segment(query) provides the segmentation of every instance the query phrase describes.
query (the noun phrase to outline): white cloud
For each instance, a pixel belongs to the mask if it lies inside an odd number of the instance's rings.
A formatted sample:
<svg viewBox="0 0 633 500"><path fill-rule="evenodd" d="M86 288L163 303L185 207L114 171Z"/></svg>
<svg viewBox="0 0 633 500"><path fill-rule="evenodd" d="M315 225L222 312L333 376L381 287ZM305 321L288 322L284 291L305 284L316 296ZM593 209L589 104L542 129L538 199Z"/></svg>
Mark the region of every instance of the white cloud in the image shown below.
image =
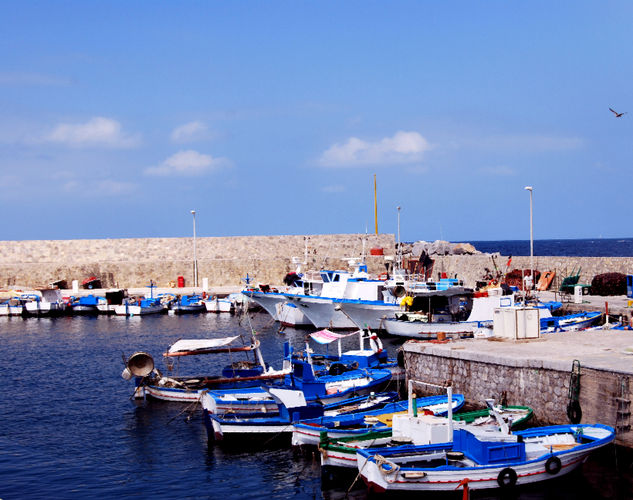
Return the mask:
<svg viewBox="0 0 633 500"><path fill-rule="evenodd" d="M480 173L498 176L509 176L516 175L516 171L510 167L504 166L496 166L492 167L485 167L480 169Z"/></svg>
<svg viewBox="0 0 633 500"><path fill-rule="evenodd" d="M424 152L428 151L431 147L427 140L417 132L398 131L391 137L387 137L374 142L365 141L355 137L351 137L344 144L334 144L321 155L319 163L324 166L337 166L350 167L367 165L390 164L406 164L420 161Z"/></svg>
<svg viewBox="0 0 633 500"><path fill-rule="evenodd" d="M214 158L210 155L202 154L194 150L184 150L176 153L163 161L160 165L146 168L143 172L147 175L158 176L170 176L174 175L181 176L199 176L220 168L229 164L228 160L224 158Z"/></svg>
<svg viewBox="0 0 633 500"><path fill-rule="evenodd" d="M103 117L95 117L84 123L77 124L59 123L45 138L45 140L74 147L88 147L101 146L119 148L127 148L135 146L139 143L139 138L127 135L122 132L121 124L115 120Z"/></svg>
<svg viewBox="0 0 633 500"><path fill-rule="evenodd" d="M171 134L171 140L176 143L184 143L191 142L202 139L207 135L208 131L206 124L200 121L194 121L182 125L174 129Z"/></svg>

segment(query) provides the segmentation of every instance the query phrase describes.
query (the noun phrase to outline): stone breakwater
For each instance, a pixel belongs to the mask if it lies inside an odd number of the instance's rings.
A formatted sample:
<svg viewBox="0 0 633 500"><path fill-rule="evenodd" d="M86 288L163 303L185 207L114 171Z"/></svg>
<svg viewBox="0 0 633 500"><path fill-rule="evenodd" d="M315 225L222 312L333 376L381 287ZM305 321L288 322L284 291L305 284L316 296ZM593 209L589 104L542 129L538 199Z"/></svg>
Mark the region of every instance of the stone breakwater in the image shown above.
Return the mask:
<svg viewBox="0 0 633 500"><path fill-rule="evenodd" d="M144 287L151 280L159 286L166 287L180 276L184 277L187 285L193 285L193 238L141 238L125 239L0 241L0 287L20 286L29 287L45 286L52 282L64 280L70 285L73 279L80 282L93 275L100 279L103 287ZM199 284L207 277L211 285L223 286L230 285L239 286L247 273L256 282L280 284L286 273L297 268L292 262L293 256L304 261L306 245L308 252L304 269L328 268L347 269L345 258L359 257L363 249L363 239L368 256L371 248L382 248L385 254L393 255L395 251L395 237L389 234L370 235L354 234L333 235L297 235L234 237L197 237L196 244ZM367 262L370 272L377 274L385 271L383 256L369 256Z"/></svg>
<svg viewBox="0 0 633 500"><path fill-rule="evenodd" d="M180 276L184 277L187 285L193 284L193 238L147 238L143 239L124 239L0 241L0 287L19 286L30 287L45 286L54 281L64 280L68 283L94 276L100 279L104 287L143 287L152 280L159 286L166 287ZM354 234L332 235L297 235L234 237L198 237L196 243L199 283L207 277L211 286L240 286L247 272L254 282L281 284L284 275L297 267L291 262L294 256L303 262L306 243L309 252L303 269L348 268L344 258L360 257L366 239L367 264L370 272L377 275L385 271L385 257L369 255L371 248L381 248L386 256L395 256L395 237L391 234L370 235ZM553 286L557 286L561 278L581 268L580 283L590 283L594 275L609 272L633 273L633 258L579 257L552 257L534 256L534 268L541 271L554 270L558 276ZM441 273L462 279L467 286L473 287L483 278L486 268L495 273L495 264L502 273L506 271L507 257L484 254L467 255L430 255L434 261L433 274L434 279ZM514 256L510 269L530 269L530 258Z"/></svg>

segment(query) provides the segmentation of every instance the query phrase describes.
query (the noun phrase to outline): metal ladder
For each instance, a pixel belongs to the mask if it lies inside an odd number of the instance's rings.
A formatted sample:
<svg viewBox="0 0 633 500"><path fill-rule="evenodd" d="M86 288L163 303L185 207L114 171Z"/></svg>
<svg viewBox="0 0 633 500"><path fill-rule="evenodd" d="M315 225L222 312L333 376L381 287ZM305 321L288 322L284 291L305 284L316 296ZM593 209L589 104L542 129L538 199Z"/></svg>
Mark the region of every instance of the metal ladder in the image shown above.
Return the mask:
<svg viewBox="0 0 633 500"><path fill-rule="evenodd" d="M621 377L620 379L619 396L614 398L617 405L616 416L616 421L615 428L617 433L622 432L627 432L631 430L631 401L629 398L629 381L628 377Z"/></svg>

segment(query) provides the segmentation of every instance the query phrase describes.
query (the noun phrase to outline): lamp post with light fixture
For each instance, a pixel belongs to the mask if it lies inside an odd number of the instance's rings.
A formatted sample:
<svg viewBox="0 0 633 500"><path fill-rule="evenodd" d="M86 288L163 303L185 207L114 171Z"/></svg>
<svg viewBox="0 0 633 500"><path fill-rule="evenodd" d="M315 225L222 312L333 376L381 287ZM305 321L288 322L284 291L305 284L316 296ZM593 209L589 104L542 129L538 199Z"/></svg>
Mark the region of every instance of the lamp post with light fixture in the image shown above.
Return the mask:
<svg viewBox="0 0 633 500"><path fill-rule="evenodd" d="M523 189L529 191L530 195L530 259L531 281L532 283L531 288L534 288L535 283L534 280L534 274L533 251L533 186L527 186Z"/></svg>

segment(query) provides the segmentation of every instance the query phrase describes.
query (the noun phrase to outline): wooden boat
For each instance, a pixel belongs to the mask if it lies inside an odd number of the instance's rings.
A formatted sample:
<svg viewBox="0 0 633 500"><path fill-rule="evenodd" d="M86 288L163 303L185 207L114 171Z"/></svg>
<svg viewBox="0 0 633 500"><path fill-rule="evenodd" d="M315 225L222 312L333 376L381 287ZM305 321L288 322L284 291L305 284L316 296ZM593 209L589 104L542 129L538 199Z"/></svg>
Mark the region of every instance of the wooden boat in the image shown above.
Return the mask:
<svg viewBox="0 0 633 500"><path fill-rule="evenodd" d="M318 446L321 438L321 433L325 432L330 439L336 439L340 437L356 436L375 431L387 430L390 426L382 421L380 417L386 417L404 411L411 403L407 401L391 403L378 410L367 412L362 415L357 414L332 417L324 417L303 421L295 424L292 439L292 446L298 446L309 445ZM459 394L450 396L451 403L449 411L448 396L432 396L421 398L417 398L415 403L417 410L421 413L425 411L435 415L445 415L450 411L456 411L464 405L464 396Z"/></svg>
<svg viewBox="0 0 633 500"><path fill-rule="evenodd" d="M294 422L321 416L334 416L364 412L381 407L397 398L397 393L391 392L353 398L342 402L326 405L316 402L307 402L302 391L277 387L272 387L267 389L277 404L278 408L277 414L252 416L246 415L238 415L234 413L218 414L212 397L208 394L203 395L201 400L209 441L220 441L228 439L234 439L264 437L268 440L274 438L278 440L282 439L289 444Z"/></svg>
<svg viewBox="0 0 633 500"><path fill-rule="evenodd" d="M205 312L206 308L201 296L197 294L189 295L176 296L175 300L171 301L169 305L169 312L175 314L192 314Z"/></svg>
<svg viewBox="0 0 633 500"><path fill-rule="evenodd" d="M358 449L399 446L406 443L418 445L425 444L432 444L434 435L446 436L446 432L441 430L446 428L448 420L424 415L410 417L402 413L398 417L394 416L389 423L396 422L394 426L381 431L372 431L356 436L333 439L323 435L319 444L321 455L322 472L327 475L333 475L332 468L356 468L356 453ZM531 408L524 406L493 406L485 409L462 413L452 414L455 425L465 428L493 428L497 433L502 431L498 424L497 415L512 429L522 426L531 418L533 412ZM433 422L440 431L432 433L427 431L426 427L431 426Z"/></svg>
<svg viewBox="0 0 633 500"><path fill-rule="evenodd" d="M400 491L452 491L466 484L469 489L506 489L510 487L543 481L570 473L581 465L590 453L612 442L615 438L614 428L600 424L577 424L533 428L491 438L480 438L469 430L459 428L454 430L452 442L417 446L407 445L385 449L366 449L357 451L357 467L362 478L371 492Z"/></svg>
<svg viewBox="0 0 633 500"><path fill-rule="evenodd" d="M569 315L561 316L553 316L549 318L542 318L540 321L541 333L547 333L563 331L575 331L585 329L595 325L602 317L602 313L598 311L591 311L589 312L581 312Z"/></svg>
<svg viewBox="0 0 633 500"><path fill-rule="evenodd" d="M224 367L220 375L208 376L164 376L154 366L153 358L147 353L135 353L126 360L126 367L121 376L128 380L135 376L137 385L134 394L135 398L151 397L156 399L179 402L191 402L198 401L203 393L211 389L227 389L255 387L261 384L280 380L290 373L290 365L286 364L281 370L275 370L264 362L260 349L260 342L253 336L251 344L234 345L241 336L223 337L225 338L180 340L170 346L163 356L169 358L222 353L253 352L253 360L236 361Z"/></svg>

